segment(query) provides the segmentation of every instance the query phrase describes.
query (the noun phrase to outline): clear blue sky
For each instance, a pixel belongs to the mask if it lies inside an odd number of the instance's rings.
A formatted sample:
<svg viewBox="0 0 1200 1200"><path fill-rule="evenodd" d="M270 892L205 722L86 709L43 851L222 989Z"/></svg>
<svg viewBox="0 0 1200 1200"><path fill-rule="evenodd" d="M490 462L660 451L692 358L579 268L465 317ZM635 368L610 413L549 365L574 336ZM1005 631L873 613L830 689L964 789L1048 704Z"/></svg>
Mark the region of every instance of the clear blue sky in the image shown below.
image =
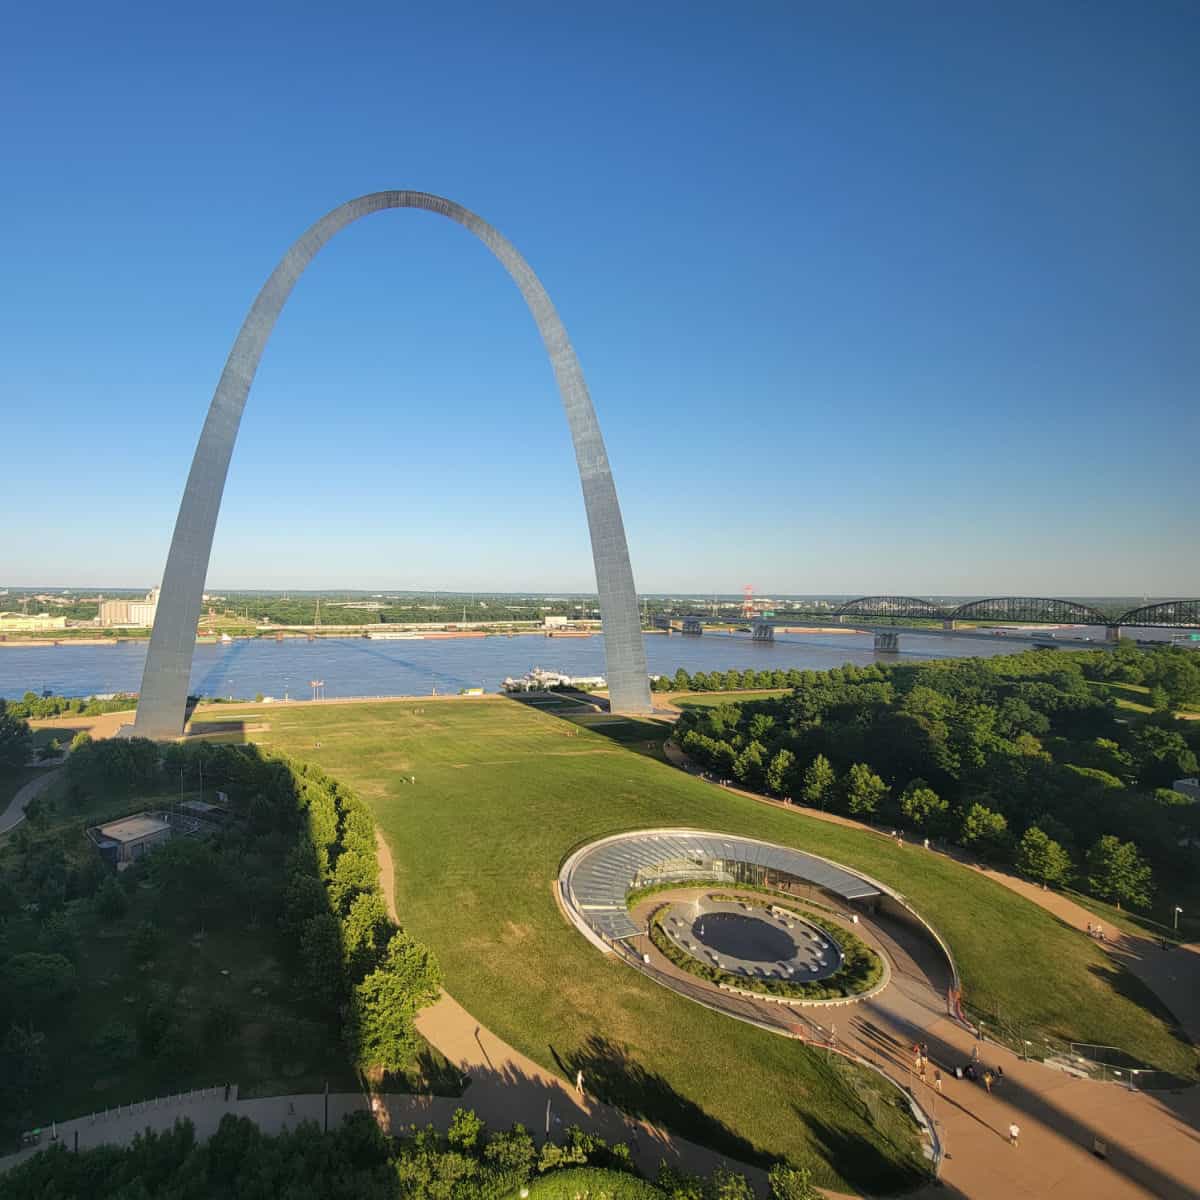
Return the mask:
<svg viewBox="0 0 1200 1200"><path fill-rule="evenodd" d="M542 277L576 344L607 439L641 590L1001 593L1198 595L1200 341L1200 9L1193 3L532 4L504 5L78 4L8 6L0 46L0 406L0 453L8 507L0 531L0 584L156 584L196 437L229 347L256 291L292 240L327 209L362 192L404 186L442 193L477 211L511 238ZM569 437L535 329L507 275L463 229L423 213L378 214L339 235L301 281L279 323L249 400L218 529L209 586L590 590L595 584Z"/></svg>

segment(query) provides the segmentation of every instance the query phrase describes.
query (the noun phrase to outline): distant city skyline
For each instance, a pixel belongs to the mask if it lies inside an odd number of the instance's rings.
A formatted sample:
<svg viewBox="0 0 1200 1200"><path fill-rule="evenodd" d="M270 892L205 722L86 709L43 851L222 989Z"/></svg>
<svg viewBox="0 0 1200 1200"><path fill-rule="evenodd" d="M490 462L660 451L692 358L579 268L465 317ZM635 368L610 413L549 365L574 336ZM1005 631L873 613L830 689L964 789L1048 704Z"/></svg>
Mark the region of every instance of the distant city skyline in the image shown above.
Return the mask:
<svg viewBox="0 0 1200 1200"><path fill-rule="evenodd" d="M209 587L205 594L223 597L232 595L291 596L410 597L478 598L509 597L533 599L596 599L597 591L529 587L516 589L367 587L347 586L281 588L249 586ZM755 588L752 596L755 602L770 599L786 601L851 599L871 595L909 594L918 598L938 600L966 600L983 598L987 595L1006 596L1027 593L1001 592L950 592L927 589L908 592L893 588L791 591ZM75 597L124 594L141 595L148 591L146 586L26 584L0 584L0 599L8 588L22 593L36 592L48 595L67 593ZM639 597L650 599L693 599L699 602L715 599L724 603L741 602L745 599L744 589L690 591L666 589L662 590L638 590ZM1106 600L1155 601L1190 598L1181 594L1137 593L1051 593L1044 590L1027 594L1070 600Z"/></svg>
<svg viewBox="0 0 1200 1200"><path fill-rule="evenodd" d="M15 586L157 587L195 438L238 323L272 266L314 216L366 190L411 186L452 196L487 216L535 266L570 331L604 427L640 593L760 592L1200 596L1197 542L1200 345L1200 155L1195 154L1200 10L1194 6L949 6L920 2L852 9L767 3L747 13L714 4L620 5L593 12L526 5L464 9L410 12L368 2L347 25L281 4L209 6L204 17L148 5L119 15L71 1L9 14L0 78L11 186L0 192L2 463L10 513L0 537L0 568ZM210 569L213 589L369 589L594 592L582 501L559 403L533 324L501 271L461 229L418 218L356 227L301 280L262 363L233 461Z"/></svg>

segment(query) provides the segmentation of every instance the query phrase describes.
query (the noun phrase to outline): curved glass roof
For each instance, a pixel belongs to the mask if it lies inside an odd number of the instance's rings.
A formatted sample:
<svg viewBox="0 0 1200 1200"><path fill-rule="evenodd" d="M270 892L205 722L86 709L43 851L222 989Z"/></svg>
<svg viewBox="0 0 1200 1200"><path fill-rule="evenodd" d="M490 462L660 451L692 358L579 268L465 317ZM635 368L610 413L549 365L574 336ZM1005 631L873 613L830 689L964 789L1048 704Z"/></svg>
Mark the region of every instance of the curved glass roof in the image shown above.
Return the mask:
<svg viewBox="0 0 1200 1200"><path fill-rule="evenodd" d="M715 862L741 862L790 874L851 902L880 895L879 889L852 872L820 858L793 849L738 836L683 830L639 831L606 839L584 849L571 859L562 873L563 894L598 935L614 941L645 932L630 918L625 899L628 891L652 878L678 877L682 882L691 873L700 874Z"/></svg>

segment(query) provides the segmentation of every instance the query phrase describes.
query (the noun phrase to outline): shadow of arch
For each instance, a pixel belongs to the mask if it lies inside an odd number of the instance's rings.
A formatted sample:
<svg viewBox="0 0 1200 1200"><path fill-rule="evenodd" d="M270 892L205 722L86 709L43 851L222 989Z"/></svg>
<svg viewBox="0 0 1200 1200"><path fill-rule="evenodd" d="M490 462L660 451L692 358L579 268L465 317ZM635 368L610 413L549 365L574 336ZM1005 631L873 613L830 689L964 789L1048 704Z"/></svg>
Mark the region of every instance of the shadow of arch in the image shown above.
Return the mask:
<svg viewBox="0 0 1200 1200"><path fill-rule="evenodd" d="M267 341L295 283L325 244L339 231L360 218L385 209L413 208L445 216L472 232L504 266L520 290L538 326L556 378L573 441L590 533L605 641L608 685L614 711L651 712L647 667L628 548L609 461L585 380L565 329L540 281L513 245L480 217L452 201L420 191L397 190L372 193L343 204L319 220L293 244L259 293L237 337L217 387L190 470L169 551L144 672L134 730L138 735L154 738L178 736L181 732L202 596L223 489L245 403Z"/></svg>

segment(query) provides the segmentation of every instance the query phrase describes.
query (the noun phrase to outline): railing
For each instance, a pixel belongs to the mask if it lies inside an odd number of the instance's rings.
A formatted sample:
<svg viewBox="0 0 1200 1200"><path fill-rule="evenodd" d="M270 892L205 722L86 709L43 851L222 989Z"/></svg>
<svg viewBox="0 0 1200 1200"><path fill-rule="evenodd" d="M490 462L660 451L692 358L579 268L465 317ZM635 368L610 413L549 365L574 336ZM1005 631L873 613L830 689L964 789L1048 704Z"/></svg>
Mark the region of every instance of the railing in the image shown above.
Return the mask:
<svg viewBox="0 0 1200 1200"><path fill-rule="evenodd" d="M1168 1090L1191 1085L1194 1081L1147 1065L1118 1047L1069 1041L1056 1037L1033 1025L1024 1026L1003 1019L994 1011L990 1012L969 1001L964 1001L964 1009L980 1040L1003 1045L1021 1058L1038 1062L1083 1078L1118 1084L1132 1090L1147 1091Z"/></svg>

